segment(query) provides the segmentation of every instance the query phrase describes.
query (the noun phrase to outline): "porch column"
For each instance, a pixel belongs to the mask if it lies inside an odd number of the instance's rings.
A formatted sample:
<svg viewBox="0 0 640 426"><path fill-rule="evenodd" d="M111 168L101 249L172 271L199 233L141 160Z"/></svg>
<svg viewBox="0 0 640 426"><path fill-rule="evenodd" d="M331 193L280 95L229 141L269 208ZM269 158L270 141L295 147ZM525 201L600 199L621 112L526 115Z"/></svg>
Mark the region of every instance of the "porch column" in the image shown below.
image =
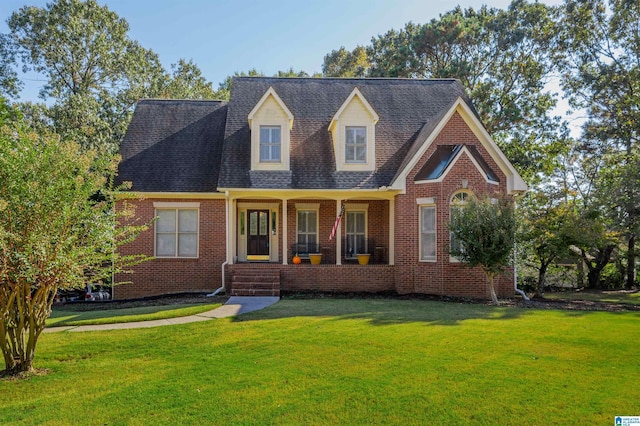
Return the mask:
<svg viewBox="0 0 640 426"><path fill-rule="evenodd" d="M389 265L395 265L395 198L389 199Z"/></svg>
<svg viewBox="0 0 640 426"><path fill-rule="evenodd" d="M341 254L342 250L341 237L341 220L340 222L337 229L335 239L336 237L336 265L341 265ZM336 200L336 219L340 213L341 207L341 200Z"/></svg>
<svg viewBox="0 0 640 426"><path fill-rule="evenodd" d="M227 194L225 206L226 208L225 217L226 215L226 260L228 264L233 264L233 240L235 236L234 230L233 217L233 202L231 198Z"/></svg>
<svg viewBox="0 0 640 426"><path fill-rule="evenodd" d="M287 224L288 220L287 199L282 199L282 223L281 227L282 231L282 249L283 265L288 265L288 252L287 248L288 234L288 229Z"/></svg>

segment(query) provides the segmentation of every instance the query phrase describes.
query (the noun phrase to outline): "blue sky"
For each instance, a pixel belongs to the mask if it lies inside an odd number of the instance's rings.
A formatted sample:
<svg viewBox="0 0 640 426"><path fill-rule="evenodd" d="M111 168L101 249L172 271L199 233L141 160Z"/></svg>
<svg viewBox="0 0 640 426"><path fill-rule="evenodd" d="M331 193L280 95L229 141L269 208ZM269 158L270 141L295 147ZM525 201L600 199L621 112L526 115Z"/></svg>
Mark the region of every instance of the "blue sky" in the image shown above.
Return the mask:
<svg viewBox="0 0 640 426"><path fill-rule="evenodd" d="M465 8L469 7L478 8L485 4L493 7L506 8L510 0L461 0L457 2L434 0L327 0L319 1L281 0L277 2L250 0L234 1L200 0L97 0L127 20L130 26L130 37L156 52L167 69L181 58L191 59L202 69L204 76L216 86L230 74L255 68L269 76L292 67L297 71L320 72L324 55L342 46L351 49L358 45L369 43L372 37L392 29L402 28L406 22L424 23L459 5ZM0 32L8 32L6 20L12 12L25 5L44 7L47 0L1 0L0 5ZM38 88L42 85L42 77L30 73L22 76L26 84L20 100L36 100ZM559 4L561 0L543 0L548 4Z"/></svg>

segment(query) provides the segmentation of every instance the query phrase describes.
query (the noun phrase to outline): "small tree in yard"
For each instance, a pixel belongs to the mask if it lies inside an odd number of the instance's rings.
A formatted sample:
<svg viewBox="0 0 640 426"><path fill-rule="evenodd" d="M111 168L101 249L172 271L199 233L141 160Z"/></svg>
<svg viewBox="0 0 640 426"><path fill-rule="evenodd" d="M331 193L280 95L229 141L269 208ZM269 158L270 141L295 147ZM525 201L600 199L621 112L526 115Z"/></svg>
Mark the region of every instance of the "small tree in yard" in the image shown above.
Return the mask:
<svg viewBox="0 0 640 426"><path fill-rule="evenodd" d="M112 272L141 261L143 256L120 256L115 249L120 245L130 241L146 226L115 226L121 216L132 214L129 208L114 209L114 192L105 190L117 164L115 159L101 158L91 152L82 152L77 144L63 142L53 135L38 135L29 131L16 113L0 97L0 343L5 365L4 375L13 375L32 370L37 340L44 327L57 291L66 288L79 288L109 276Z"/></svg>
<svg viewBox="0 0 640 426"><path fill-rule="evenodd" d="M509 263L514 243L516 228L516 221L512 202L506 199L494 200L489 198L477 199L470 196L465 203L456 208L452 209L452 215L449 227L454 239L461 242L450 249L450 254L464 262L470 267L481 267L486 276L493 303L498 304L494 283L495 277L501 273Z"/></svg>

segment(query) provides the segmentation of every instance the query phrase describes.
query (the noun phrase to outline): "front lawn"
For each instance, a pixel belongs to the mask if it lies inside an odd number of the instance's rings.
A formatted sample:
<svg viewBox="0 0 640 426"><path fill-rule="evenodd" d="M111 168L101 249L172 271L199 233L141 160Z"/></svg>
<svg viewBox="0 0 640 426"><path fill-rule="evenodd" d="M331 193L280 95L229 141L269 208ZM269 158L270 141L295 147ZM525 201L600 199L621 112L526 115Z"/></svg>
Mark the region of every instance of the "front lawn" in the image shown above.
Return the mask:
<svg viewBox="0 0 640 426"><path fill-rule="evenodd" d="M215 309L222 305L219 303L211 304L196 304L190 305L180 304L149 306L115 309L85 310L80 311L71 309L68 307L54 308L50 317L46 322L47 327L64 326L72 326L106 324L121 323L176 318L190 315L194 315Z"/></svg>
<svg viewBox="0 0 640 426"><path fill-rule="evenodd" d="M572 291L552 293L550 292L544 294L544 297L549 299L582 300L597 302L615 303L626 304L640 305L640 292L636 290L635 291L623 290L602 291L598 290L586 290L582 291Z"/></svg>
<svg viewBox="0 0 640 426"><path fill-rule="evenodd" d="M75 424L80 418L92 424L479 424L553 425L558 424L613 424L615 415L640 415L637 399L640 371L637 343L640 339L640 313L539 310L412 300L357 299L321 299L313 300L284 300L269 308L233 318L149 329L46 334L41 337L36 357L36 367L50 369L48 374L24 380L0 380L0 424Z"/></svg>

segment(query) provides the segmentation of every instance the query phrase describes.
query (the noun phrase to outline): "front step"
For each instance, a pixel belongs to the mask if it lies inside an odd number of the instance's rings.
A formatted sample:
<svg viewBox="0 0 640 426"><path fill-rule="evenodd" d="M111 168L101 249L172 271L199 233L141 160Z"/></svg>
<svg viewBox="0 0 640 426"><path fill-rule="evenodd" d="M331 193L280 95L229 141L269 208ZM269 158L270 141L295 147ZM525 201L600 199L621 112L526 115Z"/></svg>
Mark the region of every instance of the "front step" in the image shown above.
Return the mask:
<svg viewBox="0 0 640 426"><path fill-rule="evenodd" d="M253 269L245 269L236 271L233 273L231 285L231 296L271 296L280 297L280 271L261 268L255 268Z"/></svg>

